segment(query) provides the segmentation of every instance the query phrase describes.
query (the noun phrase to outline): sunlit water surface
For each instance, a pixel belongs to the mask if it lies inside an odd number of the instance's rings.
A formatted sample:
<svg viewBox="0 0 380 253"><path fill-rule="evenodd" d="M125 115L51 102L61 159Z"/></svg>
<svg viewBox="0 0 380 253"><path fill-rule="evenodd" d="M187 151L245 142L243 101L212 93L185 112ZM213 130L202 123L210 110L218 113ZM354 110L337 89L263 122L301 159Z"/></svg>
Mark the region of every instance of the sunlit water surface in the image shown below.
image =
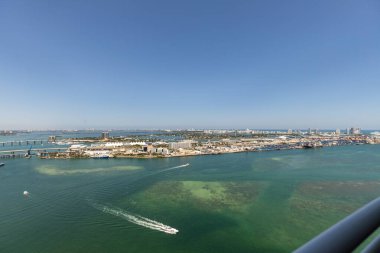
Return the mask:
<svg viewBox="0 0 380 253"><path fill-rule="evenodd" d="M0 252L217 252L290 252L317 234L367 202L380 195L380 145L362 145L311 150L262 152L164 159L120 159L98 160L89 159L69 160L41 160L37 158L5 160L6 165L0 168ZM29 196L23 196L24 189L30 192Z"/></svg>

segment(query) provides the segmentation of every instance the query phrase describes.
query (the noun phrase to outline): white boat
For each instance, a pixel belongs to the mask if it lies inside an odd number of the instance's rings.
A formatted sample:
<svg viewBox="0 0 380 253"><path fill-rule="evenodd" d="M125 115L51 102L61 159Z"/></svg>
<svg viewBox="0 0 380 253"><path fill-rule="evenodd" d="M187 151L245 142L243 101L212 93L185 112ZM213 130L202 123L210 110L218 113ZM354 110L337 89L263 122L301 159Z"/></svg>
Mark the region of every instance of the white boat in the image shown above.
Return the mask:
<svg viewBox="0 0 380 253"><path fill-rule="evenodd" d="M110 156L106 154L97 154L90 157L93 157L91 158L100 159L108 159Z"/></svg>
<svg viewBox="0 0 380 253"><path fill-rule="evenodd" d="M4 163L0 163L0 167L6 165Z"/></svg>

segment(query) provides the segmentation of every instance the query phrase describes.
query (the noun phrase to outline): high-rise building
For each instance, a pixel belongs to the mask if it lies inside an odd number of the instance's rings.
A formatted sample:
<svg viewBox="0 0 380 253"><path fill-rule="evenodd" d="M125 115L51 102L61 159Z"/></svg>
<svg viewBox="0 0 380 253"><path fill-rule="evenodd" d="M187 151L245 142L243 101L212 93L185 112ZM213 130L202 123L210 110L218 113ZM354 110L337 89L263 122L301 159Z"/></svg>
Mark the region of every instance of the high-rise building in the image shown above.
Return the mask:
<svg viewBox="0 0 380 253"><path fill-rule="evenodd" d="M102 132L101 137L101 139L109 139L109 132Z"/></svg>
<svg viewBox="0 0 380 253"><path fill-rule="evenodd" d="M336 129L335 133L336 135L340 135L340 129Z"/></svg>
<svg viewBox="0 0 380 253"><path fill-rule="evenodd" d="M352 129L351 127L349 133L353 135L361 134L361 129L360 128L356 128L352 127Z"/></svg>

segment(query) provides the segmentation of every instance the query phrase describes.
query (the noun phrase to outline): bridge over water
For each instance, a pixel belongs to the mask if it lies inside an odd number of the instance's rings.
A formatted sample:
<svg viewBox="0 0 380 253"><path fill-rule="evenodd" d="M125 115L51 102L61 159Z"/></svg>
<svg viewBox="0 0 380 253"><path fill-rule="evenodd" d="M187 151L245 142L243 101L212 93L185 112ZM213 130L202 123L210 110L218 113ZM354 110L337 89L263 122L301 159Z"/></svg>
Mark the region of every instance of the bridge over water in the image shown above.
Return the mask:
<svg viewBox="0 0 380 253"><path fill-rule="evenodd" d="M29 152L34 153L38 153L57 152L63 152L67 150L67 148L65 147L60 147L58 148L40 148L28 149L24 149L6 150L0 151L0 158L13 158L22 157Z"/></svg>
<svg viewBox="0 0 380 253"><path fill-rule="evenodd" d="M18 146L23 146L36 145L40 145L47 144L50 142L47 140L20 140L18 141L12 141L0 142L0 147Z"/></svg>

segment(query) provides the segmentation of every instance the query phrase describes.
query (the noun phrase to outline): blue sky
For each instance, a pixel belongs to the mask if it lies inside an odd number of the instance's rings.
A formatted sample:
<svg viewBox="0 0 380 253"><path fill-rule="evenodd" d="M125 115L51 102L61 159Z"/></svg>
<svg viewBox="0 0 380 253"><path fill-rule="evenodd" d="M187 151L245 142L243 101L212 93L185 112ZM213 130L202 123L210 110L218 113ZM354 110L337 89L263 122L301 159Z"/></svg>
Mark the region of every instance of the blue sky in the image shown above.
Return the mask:
<svg viewBox="0 0 380 253"><path fill-rule="evenodd" d="M318 1L248 0L204 0L200 1L162 0L117 1L81 0L51 1L1 0L0 8L0 129L15 128L29 129L50 128L229 128L343 128L354 126L370 129L380 129L380 2L376 0L322 0Z"/></svg>

